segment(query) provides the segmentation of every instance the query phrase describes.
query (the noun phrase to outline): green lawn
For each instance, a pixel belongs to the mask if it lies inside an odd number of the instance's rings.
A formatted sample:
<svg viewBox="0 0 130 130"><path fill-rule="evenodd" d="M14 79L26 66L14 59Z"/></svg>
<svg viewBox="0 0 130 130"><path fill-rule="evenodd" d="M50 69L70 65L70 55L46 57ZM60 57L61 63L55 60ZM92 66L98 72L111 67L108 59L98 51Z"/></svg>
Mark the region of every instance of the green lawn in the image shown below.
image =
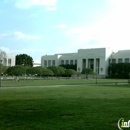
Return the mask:
<svg viewBox="0 0 130 130"><path fill-rule="evenodd" d="M32 80L34 81L30 80L21 80L18 82L13 81L15 80L9 81L2 81L2 86L17 86L15 87L22 86L39 86L54 85L83 85L90 84L94 84L96 83L96 79L88 79L90 80L84 79L66 79L68 80L64 79L59 79L61 80L55 79L57 80ZM127 83L128 80L124 79L97 79L97 83L100 84L104 84L119 83Z"/></svg>
<svg viewBox="0 0 130 130"><path fill-rule="evenodd" d="M75 86L71 86L53 87L55 86L41 87L41 86L46 84L48 85L52 85L52 81L44 81L43 84L39 84L43 81L39 81L39 83L36 88L36 84L38 81L28 81L28 85L27 85L25 81L16 82L10 81L12 82L3 82L3 85L10 86L16 86L16 84L19 86L32 85L35 87L1 87L0 90L0 130L118 130L117 123L119 119L123 117L127 122L130 118L130 110L129 112L130 105L129 101L130 101L130 85L114 85L110 86L106 85L100 86L102 85L85 85L86 80L81 80L77 82L84 85ZM77 80L74 81L70 80L64 80L63 83L68 84L76 84ZM53 81L54 85L55 83L61 84L61 81ZM100 80L100 82L105 84L103 80ZM94 81L86 81L91 83ZM122 82L119 79L118 82Z"/></svg>

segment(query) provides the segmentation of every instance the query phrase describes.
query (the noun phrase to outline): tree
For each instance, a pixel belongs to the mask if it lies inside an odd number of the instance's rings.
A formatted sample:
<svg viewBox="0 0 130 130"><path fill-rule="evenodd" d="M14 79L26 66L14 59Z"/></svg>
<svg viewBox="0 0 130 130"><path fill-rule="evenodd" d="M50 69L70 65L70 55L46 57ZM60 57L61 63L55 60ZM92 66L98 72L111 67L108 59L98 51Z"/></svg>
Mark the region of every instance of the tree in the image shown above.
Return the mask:
<svg viewBox="0 0 130 130"><path fill-rule="evenodd" d="M73 75L77 73L75 70L71 69L66 69L65 72L66 75L69 76Z"/></svg>
<svg viewBox="0 0 130 130"><path fill-rule="evenodd" d="M27 69L26 72L27 75L32 75L36 74L34 69L35 68L31 67Z"/></svg>
<svg viewBox="0 0 130 130"><path fill-rule="evenodd" d="M12 75L16 76L20 76L24 74L26 74L26 70L25 70L24 66L16 65L18 66L13 66L8 68L7 71L8 75L14 76Z"/></svg>
<svg viewBox="0 0 130 130"><path fill-rule="evenodd" d="M30 56L26 54L18 54L20 55L16 55L16 65L30 66L31 68L33 65L33 58Z"/></svg>
<svg viewBox="0 0 130 130"><path fill-rule="evenodd" d="M39 66L37 67L33 67L34 71L34 73L38 75L39 76L41 76L43 73L43 67Z"/></svg>
<svg viewBox="0 0 130 130"><path fill-rule="evenodd" d="M110 78L130 78L130 63L111 63L108 68L108 74Z"/></svg>
<svg viewBox="0 0 130 130"><path fill-rule="evenodd" d="M47 68L51 70L52 70L55 76L58 76L59 75L59 71L57 66L51 66Z"/></svg>
<svg viewBox="0 0 130 130"><path fill-rule="evenodd" d="M58 69L59 73L59 77L60 76L65 74L65 70L67 70L63 67L59 66Z"/></svg>
<svg viewBox="0 0 130 130"><path fill-rule="evenodd" d="M43 70L43 75L46 76L53 76L54 74L52 70L45 68Z"/></svg>
<svg viewBox="0 0 130 130"><path fill-rule="evenodd" d="M7 72L8 67L7 66L3 66L2 64L2 73L4 76Z"/></svg>
<svg viewBox="0 0 130 130"><path fill-rule="evenodd" d="M89 74L93 74L93 70L90 68L83 68L82 72L81 73L86 75L86 77L87 79Z"/></svg>
<svg viewBox="0 0 130 130"><path fill-rule="evenodd" d="M66 68L64 69L74 69L76 72L77 68L77 65L76 64L74 65L67 64L65 65L64 66L63 64L59 66Z"/></svg>

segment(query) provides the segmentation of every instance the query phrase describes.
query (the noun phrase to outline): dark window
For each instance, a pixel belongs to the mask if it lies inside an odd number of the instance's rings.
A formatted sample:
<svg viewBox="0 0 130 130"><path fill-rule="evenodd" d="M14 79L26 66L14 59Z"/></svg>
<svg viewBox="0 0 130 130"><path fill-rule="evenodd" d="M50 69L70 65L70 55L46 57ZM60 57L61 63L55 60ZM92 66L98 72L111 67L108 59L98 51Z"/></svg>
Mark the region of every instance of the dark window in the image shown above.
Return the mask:
<svg viewBox="0 0 130 130"><path fill-rule="evenodd" d="M112 59L112 63L116 63L116 59Z"/></svg>
<svg viewBox="0 0 130 130"><path fill-rule="evenodd" d="M61 64L64 64L64 60L61 60Z"/></svg>
<svg viewBox="0 0 130 130"><path fill-rule="evenodd" d="M73 60L70 60L70 64L73 65Z"/></svg>
<svg viewBox="0 0 130 130"><path fill-rule="evenodd" d="M118 63L122 63L122 59L120 59L122 58L118 59Z"/></svg>
<svg viewBox="0 0 130 130"><path fill-rule="evenodd" d="M55 60L52 60L52 65L55 66Z"/></svg>
<svg viewBox="0 0 130 130"><path fill-rule="evenodd" d="M129 63L129 58L125 58L125 63Z"/></svg>
<svg viewBox="0 0 130 130"><path fill-rule="evenodd" d="M69 60L66 60L66 64L69 64Z"/></svg>

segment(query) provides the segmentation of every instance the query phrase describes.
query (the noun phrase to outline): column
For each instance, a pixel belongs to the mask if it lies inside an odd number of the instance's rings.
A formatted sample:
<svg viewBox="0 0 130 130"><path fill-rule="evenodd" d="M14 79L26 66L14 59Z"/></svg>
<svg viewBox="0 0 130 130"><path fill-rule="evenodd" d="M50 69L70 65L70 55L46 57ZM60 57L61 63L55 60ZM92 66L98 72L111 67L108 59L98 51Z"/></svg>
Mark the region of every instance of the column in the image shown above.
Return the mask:
<svg viewBox="0 0 130 130"><path fill-rule="evenodd" d="M86 68L88 68L88 59L86 59Z"/></svg>
<svg viewBox="0 0 130 130"><path fill-rule="evenodd" d="M92 71L96 72L96 59L94 57L93 61L94 59L94 70Z"/></svg>

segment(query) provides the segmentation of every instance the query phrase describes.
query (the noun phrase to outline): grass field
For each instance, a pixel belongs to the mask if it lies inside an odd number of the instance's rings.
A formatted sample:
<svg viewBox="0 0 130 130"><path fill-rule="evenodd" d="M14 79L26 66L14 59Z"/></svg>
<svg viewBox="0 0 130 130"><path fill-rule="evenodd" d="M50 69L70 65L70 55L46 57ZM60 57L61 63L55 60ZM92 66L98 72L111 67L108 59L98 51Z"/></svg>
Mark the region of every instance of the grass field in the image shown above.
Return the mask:
<svg viewBox="0 0 130 130"><path fill-rule="evenodd" d="M18 82L10 81L2 82L2 86L11 86L9 87L1 87L0 90L0 130L105 130L118 130L117 123L120 118L124 118L127 122L130 118L130 110L129 112L130 105L129 101L130 101L130 85L108 85L116 82L127 82L127 80L98 80L99 85L95 85L95 80L47 80L45 81L22 81ZM30 85L34 87L19 87L22 86L30 86ZM67 86L71 84L74 86ZM14 85L16 87L10 87ZM66 86L61 86L65 84Z"/></svg>
<svg viewBox="0 0 130 130"><path fill-rule="evenodd" d="M39 86L54 85L83 85L90 84L94 84L96 83L96 79L88 79L90 80L84 79L62 79L58 80L59 79L55 80L32 80L34 81L30 80L21 80L18 82L13 81L15 80L9 81L2 81L2 86L14 86L18 87L25 86ZM123 83L127 83L128 80L126 79L98 79L97 82L97 84L105 84L103 85L108 84Z"/></svg>

